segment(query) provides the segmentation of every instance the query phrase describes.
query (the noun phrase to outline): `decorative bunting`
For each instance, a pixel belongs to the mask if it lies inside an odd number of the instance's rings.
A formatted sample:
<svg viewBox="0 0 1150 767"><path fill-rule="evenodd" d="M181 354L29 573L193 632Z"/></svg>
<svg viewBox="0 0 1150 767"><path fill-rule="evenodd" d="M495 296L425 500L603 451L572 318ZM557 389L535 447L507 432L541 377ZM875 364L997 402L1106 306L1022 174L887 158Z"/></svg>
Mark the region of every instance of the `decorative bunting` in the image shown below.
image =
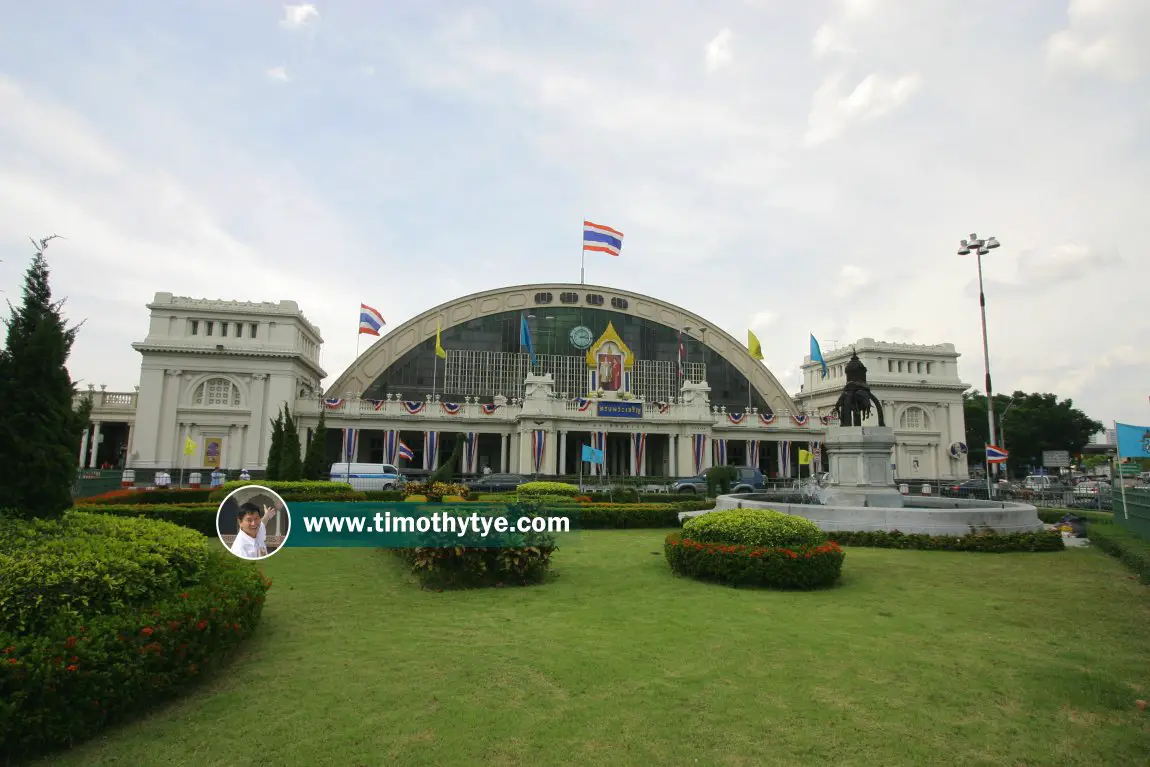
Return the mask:
<svg viewBox="0 0 1150 767"><path fill-rule="evenodd" d="M756 439L751 439L746 441L747 445L747 467L755 469L759 468L759 461L760 441Z"/></svg>
<svg viewBox="0 0 1150 767"><path fill-rule="evenodd" d="M359 430L353 428L343 429L343 460L349 462L354 462L358 454L358 444Z"/></svg>
<svg viewBox="0 0 1150 767"><path fill-rule="evenodd" d="M441 407L446 414L451 415L456 415L460 413L463 406L459 403L441 402Z"/></svg>
<svg viewBox="0 0 1150 767"><path fill-rule="evenodd" d="M546 430L540 429L535 429L532 434L532 455L535 474L540 474L542 471L546 442Z"/></svg>
<svg viewBox="0 0 1150 767"><path fill-rule="evenodd" d="M822 460L821 447L821 443L817 441L813 441L809 445L812 456L812 472L817 472L821 471Z"/></svg>
<svg viewBox="0 0 1150 767"><path fill-rule="evenodd" d="M606 432L601 431L591 432L591 446L593 449L601 452L604 460L600 463L590 465L594 474L603 474L606 470Z"/></svg>
<svg viewBox="0 0 1150 767"><path fill-rule="evenodd" d="M760 412L759 417L761 424L765 426L770 426L774 424L776 420L776 417L774 413L764 413Z"/></svg>
<svg viewBox="0 0 1150 767"><path fill-rule="evenodd" d="M835 420L837 420L833 414L828 414L819 416L820 423L825 426L829 425Z"/></svg>
<svg viewBox="0 0 1150 767"><path fill-rule="evenodd" d="M643 475L643 463L647 436L646 433L632 433L632 445L634 454L635 476Z"/></svg>
<svg viewBox="0 0 1150 767"><path fill-rule="evenodd" d="M434 471L438 466L438 451L439 445L438 432L434 431L424 431L424 444L423 469L427 471Z"/></svg>
<svg viewBox="0 0 1150 767"><path fill-rule="evenodd" d="M693 435L693 456L695 471L696 475L703 470L703 465L705 456L706 438L706 434L698 433Z"/></svg>
<svg viewBox="0 0 1150 767"><path fill-rule="evenodd" d="M727 466L727 439L723 438L715 438L712 445L713 455L712 465L716 466Z"/></svg>
<svg viewBox="0 0 1150 767"><path fill-rule="evenodd" d="M481 410L484 415L493 415L501 406L498 404L494 404L486 403L481 405Z"/></svg>
<svg viewBox="0 0 1150 767"><path fill-rule="evenodd" d="M574 401L578 412L585 412L589 410L592 403L591 399L580 398L576 398Z"/></svg>
<svg viewBox="0 0 1150 767"><path fill-rule="evenodd" d="M386 430L384 438L384 462L393 465L397 462L399 455L401 442L399 436L399 432L395 430Z"/></svg>
<svg viewBox="0 0 1150 767"><path fill-rule="evenodd" d="M666 414L670 410L671 406L670 404L664 401L658 401L654 403L660 414Z"/></svg>
<svg viewBox="0 0 1150 767"><path fill-rule="evenodd" d="M326 398L323 400L324 406L328 409L338 409L344 404L344 400L341 398Z"/></svg>
<svg viewBox="0 0 1150 767"><path fill-rule="evenodd" d="M779 449L778 461L779 471L779 476L783 478L790 478L791 458L790 451L791 445L791 441L787 440L783 440L778 443Z"/></svg>
<svg viewBox="0 0 1150 767"><path fill-rule="evenodd" d="M739 425L743 423L745 419L745 413L741 413L737 414L733 413L728 413L727 415L730 423L735 425Z"/></svg>
<svg viewBox="0 0 1150 767"><path fill-rule="evenodd" d="M469 474L474 474L477 472L478 458L478 433L473 431L471 432L466 432L464 436L465 441L463 449L463 472Z"/></svg>
<svg viewBox="0 0 1150 767"><path fill-rule="evenodd" d="M801 427L804 427L808 425L809 417L806 413L798 414L799 415L792 414L791 418L795 424Z"/></svg>
<svg viewBox="0 0 1150 767"><path fill-rule="evenodd" d="M373 406L374 410L378 411L382 409L385 403L385 400L365 400Z"/></svg>
<svg viewBox="0 0 1150 767"><path fill-rule="evenodd" d="M417 414L423 411L426 404L424 401L403 401L402 403L404 408L407 413L412 415Z"/></svg>

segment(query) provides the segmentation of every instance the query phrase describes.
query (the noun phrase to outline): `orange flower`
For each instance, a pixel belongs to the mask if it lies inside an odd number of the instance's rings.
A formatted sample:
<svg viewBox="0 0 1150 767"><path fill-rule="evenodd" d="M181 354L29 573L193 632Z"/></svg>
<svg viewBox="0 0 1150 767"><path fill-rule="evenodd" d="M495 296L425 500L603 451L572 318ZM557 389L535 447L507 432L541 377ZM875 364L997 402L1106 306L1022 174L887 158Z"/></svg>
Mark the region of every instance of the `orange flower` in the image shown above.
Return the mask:
<svg viewBox="0 0 1150 767"><path fill-rule="evenodd" d="M140 634L146 637L152 635L153 631L152 627L146 627L141 630Z"/></svg>
<svg viewBox="0 0 1150 767"><path fill-rule="evenodd" d="M70 672L73 672L78 670L78 666L74 664L66 666L66 670Z"/></svg>

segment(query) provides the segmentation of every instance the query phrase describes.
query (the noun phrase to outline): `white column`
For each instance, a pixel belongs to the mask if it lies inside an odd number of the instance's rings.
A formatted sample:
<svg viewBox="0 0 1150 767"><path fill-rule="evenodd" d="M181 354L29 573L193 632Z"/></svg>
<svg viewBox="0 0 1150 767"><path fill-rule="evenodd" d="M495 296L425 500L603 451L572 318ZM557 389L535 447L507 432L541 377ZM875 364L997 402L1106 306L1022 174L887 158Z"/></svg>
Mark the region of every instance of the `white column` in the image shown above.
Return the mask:
<svg viewBox="0 0 1150 767"><path fill-rule="evenodd" d="M509 471L512 473L522 473L522 463L520 459L520 436L517 430L511 434L509 438Z"/></svg>
<svg viewBox="0 0 1150 767"><path fill-rule="evenodd" d="M500 435L500 453L498 467L498 471L501 473L506 473L509 471L508 464L509 435L504 433Z"/></svg>
<svg viewBox="0 0 1150 767"><path fill-rule="evenodd" d="M564 474L567 463L567 430L562 430L558 432L559 448L559 462L556 474Z"/></svg>
<svg viewBox="0 0 1150 767"><path fill-rule="evenodd" d="M88 451L89 435L89 429L86 427L82 434L82 439L78 459L78 468L84 468L85 460Z"/></svg>
<svg viewBox="0 0 1150 767"><path fill-rule="evenodd" d="M628 462L630 471L629 472L632 477L639 475L639 470L636 459L635 450L635 438L634 433L628 433Z"/></svg>
<svg viewBox="0 0 1150 767"><path fill-rule="evenodd" d="M240 424L240 445L237 464L236 468L241 470L246 467L246 441L248 430L248 426L245 424Z"/></svg>
<svg viewBox="0 0 1150 767"><path fill-rule="evenodd" d="M134 422L128 422L128 432L126 444L125 465L125 469L134 467L133 453L134 451L135 426Z"/></svg>
<svg viewBox="0 0 1150 767"><path fill-rule="evenodd" d="M711 468L713 464L713 440L714 438L712 434L705 434L704 447L703 466L706 468Z"/></svg>
<svg viewBox="0 0 1150 767"><path fill-rule="evenodd" d="M101 421L95 421L91 443L89 462L89 468L96 468L101 434Z"/></svg>
<svg viewBox="0 0 1150 767"><path fill-rule="evenodd" d="M668 443L669 453L668 472L671 477L675 477L679 476L678 451L678 436L675 434L670 434Z"/></svg>

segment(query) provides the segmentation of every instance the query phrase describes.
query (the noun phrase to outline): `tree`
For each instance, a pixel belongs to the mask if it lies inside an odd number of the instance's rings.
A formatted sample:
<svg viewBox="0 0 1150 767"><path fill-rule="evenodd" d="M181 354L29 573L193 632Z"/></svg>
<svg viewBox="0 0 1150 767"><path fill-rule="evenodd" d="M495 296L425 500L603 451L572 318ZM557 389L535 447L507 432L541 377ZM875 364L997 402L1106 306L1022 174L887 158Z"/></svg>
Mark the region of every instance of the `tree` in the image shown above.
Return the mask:
<svg viewBox="0 0 1150 767"><path fill-rule="evenodd" d="M302 480L301 446L297 423L290 413L290 408L285 404L280 458L279 456L279 479L285 481L297 481Z"/></svg>
<svg viewBox="0 0 1150 767"><path fill-rule="evenodd" d="M429 477L429 482L450 482L456 472L456 468L461 458L463 448L465 440L465 435L461 434L455 434L454 444L452 452L445 462Z"/></svg>
<svg viewBox="0 0 1150 767"><path fill-rule="evenodd" d="M1103 428L1103 424L1090 418L1075 407L1071 399L1060 400L1054 393L1028 393L1017 391L1012 395L995 395L996 432L1000 447L1005 448L1010 455L1007 464L1012 475L1022 476L1033 468L1042 466L1042 453L1049 450L1064 450L1073 455L1079 455L1092 436ZM988 431L986 395L975 392L964 394L964 412L966 423L966 438L971 464L984 462Z"/></svg>
<svg viewBox="0 0 1150 767"><path fill-rule="evenodd" d="M326 436L325 413L321 407L318 425L312 434L307 446L302 472L304 480L320 480L324 472L326 460Z"/></svg>
<svg viewBox="0 0 1150 767"><path fill-rule="evenodd" d="M281 479L281 471L280 471L284 430L284 415L281 407L276 419L271 421L272 431L265 471L265 480L274 481Z"/></svg>
<svg viewBox="0 0 1150 767"><path fill-rule="evenodd" d="M76 407L76 390L66 365L80 326L68 327L62 315L63 301L53 302L49 281L49 272L44 253L49 238L39 241L37 251L25 276L22 305L10 308L13 315L5 322L7 329L5 348L0 352L0 470L0 508L26 518L54 518L72 506L72 490L76 477L81 436L91 405Z"/></svg>

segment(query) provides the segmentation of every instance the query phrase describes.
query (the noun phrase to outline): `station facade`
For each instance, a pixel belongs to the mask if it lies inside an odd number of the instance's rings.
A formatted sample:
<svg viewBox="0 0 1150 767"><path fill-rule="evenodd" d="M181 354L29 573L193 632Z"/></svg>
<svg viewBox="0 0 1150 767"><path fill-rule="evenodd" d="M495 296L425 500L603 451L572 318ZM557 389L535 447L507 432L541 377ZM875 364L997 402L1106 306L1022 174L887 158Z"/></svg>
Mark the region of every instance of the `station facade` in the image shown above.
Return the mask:
<svg viewBox="0 0 1150 767"><path fill-rule="evenodd" d="M826 352L827 375L807 358L800 392L792 395L738 340L698 315L652 297L612 288L574 284L534 284L479 292L436 306L386 333L325 388L320 358L323 338L294 301L263 303L185 298L158 292L151 303L148 336L132 345L142 356L140 384L133 393L91 389L93 427L82 437L81 466L163 470L263 470L274 418L282 405L290 406L305 445L323 413L329 462L344 460L395 464L408 471L434 470L463 439L462 473L503 472L551 476L603 473L610 476L682 477L724 464L758 467L773 479L797 479L826 464L822 442L852 348L868 367L870 383L896 433L895 474L902 479L966 479L961 380L954 345L909 345L862 339L852 346ZM582 462L584 446L603 452L601 465ZM798 466L799 450L814 452L815 467ZM532 349L524 348L522 326L526 322ZM436 354L437 329L444 356Z"/></svg>

